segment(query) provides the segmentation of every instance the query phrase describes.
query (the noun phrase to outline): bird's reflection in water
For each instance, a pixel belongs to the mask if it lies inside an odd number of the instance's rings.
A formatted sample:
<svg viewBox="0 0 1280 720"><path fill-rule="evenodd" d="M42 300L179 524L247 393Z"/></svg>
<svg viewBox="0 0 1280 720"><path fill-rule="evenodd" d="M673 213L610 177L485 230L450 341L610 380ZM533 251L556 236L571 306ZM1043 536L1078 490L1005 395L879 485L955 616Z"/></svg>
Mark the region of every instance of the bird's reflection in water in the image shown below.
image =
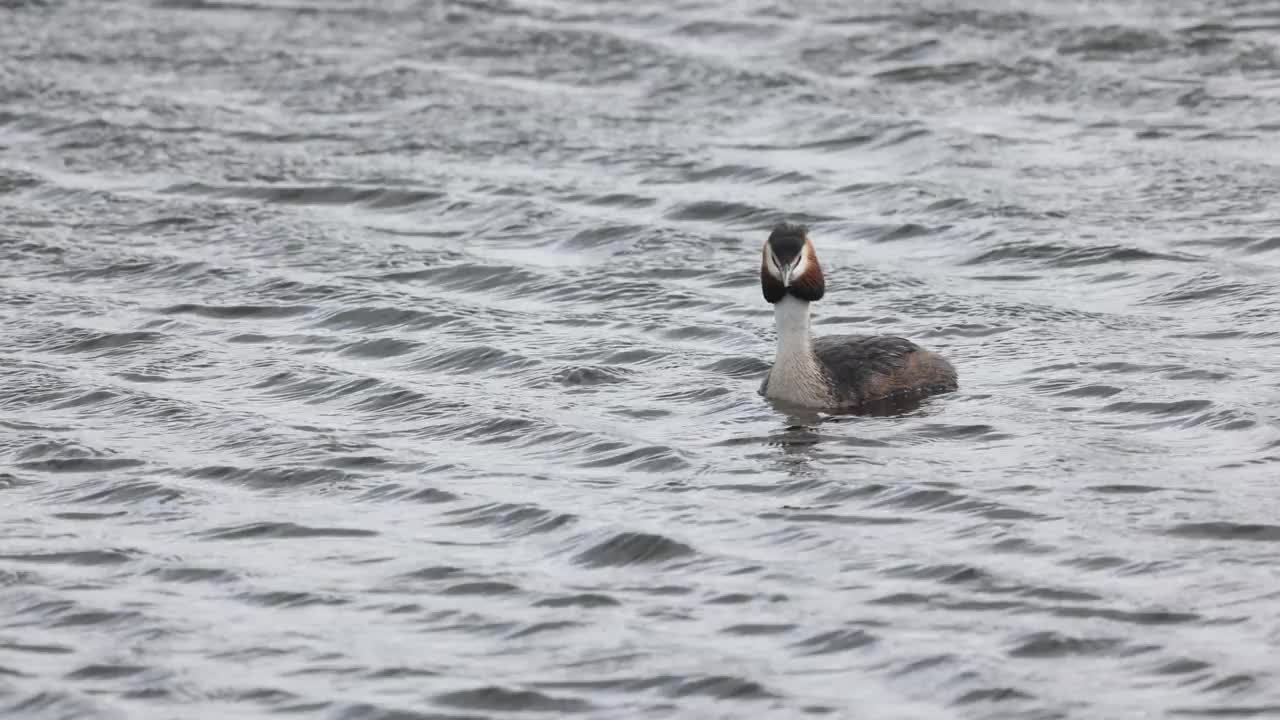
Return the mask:
<svg viewBox="0 0 1280 720"><path fill-rule="evenodd" d="M768 402L785 418L783 427L770 433L767 444L782 450L776 462L794 483L821 481L826 469L814 463L819 455L818 445L831 438L838 426L847 425L868 417L883 418L905 415L918 409L924 401L921 397L907 398L888 398L837 414L829 414L809 408L793 406L772 399ZM843 433L837 436L846 439Z"/></svg>

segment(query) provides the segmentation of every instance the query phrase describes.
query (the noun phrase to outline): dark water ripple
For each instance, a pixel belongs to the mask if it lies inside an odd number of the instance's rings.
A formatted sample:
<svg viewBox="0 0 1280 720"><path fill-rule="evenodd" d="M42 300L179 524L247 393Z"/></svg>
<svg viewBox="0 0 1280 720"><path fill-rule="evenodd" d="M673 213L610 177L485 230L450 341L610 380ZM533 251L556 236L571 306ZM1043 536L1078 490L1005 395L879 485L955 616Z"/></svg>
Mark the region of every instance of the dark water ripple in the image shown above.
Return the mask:
<svg viewBox="0 0 1280 720"><path fill-rule="evenodd" d="M364 720L526 717L1272 717L1280 714L1275 607L1278 338L1280 15L1265 2L1079 3L630 3L194 0L0 2L0 641L0 717L306 717ZM895 418L785 418L753 394L771 354L771 314L758 297L755 257L767 226L782 219L811 223L832 288L815 318L821 332L888 331L927 341L961 368L962 391Z"/></svg>

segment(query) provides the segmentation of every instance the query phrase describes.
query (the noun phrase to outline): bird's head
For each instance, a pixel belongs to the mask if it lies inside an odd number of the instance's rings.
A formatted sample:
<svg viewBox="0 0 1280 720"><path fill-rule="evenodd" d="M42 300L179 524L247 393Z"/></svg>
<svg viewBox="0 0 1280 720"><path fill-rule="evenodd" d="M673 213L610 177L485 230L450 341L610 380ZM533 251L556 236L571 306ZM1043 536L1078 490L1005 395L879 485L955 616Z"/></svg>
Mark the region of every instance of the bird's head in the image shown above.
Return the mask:
<svg viewBox="0 0 1280 720"><path fill-rule="evenodd" d="M782 223L774 227L763 247L761 273L761 284L764 297L771 304L779 302L788 294L803 300L813 302L821 299L825 292L825 282L822 270L805 226Z"/></svg>

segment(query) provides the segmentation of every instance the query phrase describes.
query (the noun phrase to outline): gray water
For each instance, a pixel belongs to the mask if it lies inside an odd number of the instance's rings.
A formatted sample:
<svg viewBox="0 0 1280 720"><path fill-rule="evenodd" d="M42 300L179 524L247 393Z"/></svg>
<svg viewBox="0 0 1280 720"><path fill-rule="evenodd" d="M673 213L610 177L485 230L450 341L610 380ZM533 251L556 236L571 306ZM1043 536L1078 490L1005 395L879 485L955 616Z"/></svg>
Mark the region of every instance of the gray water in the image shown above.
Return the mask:
<svg viewBox="0 0 1280 720"><path fill-rule="evenodd" d="M471 0L467 2L203 0L7 1L0 26L0 716L7 718L318 718L352 720L472 718L1108 718L1280 716L1280 326L1280 7L1261 0L957 2ZM829 280L816 331L898 333L947 356L960 370L961 390L894 417L788 417L755 394L773 351L772 313L758 290L759 248L774 222L807 222Z"/></svg>

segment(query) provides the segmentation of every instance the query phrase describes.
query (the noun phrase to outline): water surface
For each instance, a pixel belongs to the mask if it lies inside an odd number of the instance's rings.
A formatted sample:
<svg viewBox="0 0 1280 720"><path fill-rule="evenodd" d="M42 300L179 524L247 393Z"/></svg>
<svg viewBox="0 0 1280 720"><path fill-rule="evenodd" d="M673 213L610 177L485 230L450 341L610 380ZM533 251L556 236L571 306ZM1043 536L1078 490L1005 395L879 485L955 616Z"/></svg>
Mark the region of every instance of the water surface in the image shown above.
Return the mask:
<svg viewBox="0 0 1280 720"><path fill-rule="evenodd" d="M1280 94L1280 12L1262 0L1167 2L503 2L15 1L0 8L0 716L19 718L797 718L1086 718L1280 716L1279 528ZM809 223L829 279L817 331L901 333L951 358L963 388L895 418L788 418L754 394L772 353L772 315L758 290L759 244L779 220Z"/></svg>

